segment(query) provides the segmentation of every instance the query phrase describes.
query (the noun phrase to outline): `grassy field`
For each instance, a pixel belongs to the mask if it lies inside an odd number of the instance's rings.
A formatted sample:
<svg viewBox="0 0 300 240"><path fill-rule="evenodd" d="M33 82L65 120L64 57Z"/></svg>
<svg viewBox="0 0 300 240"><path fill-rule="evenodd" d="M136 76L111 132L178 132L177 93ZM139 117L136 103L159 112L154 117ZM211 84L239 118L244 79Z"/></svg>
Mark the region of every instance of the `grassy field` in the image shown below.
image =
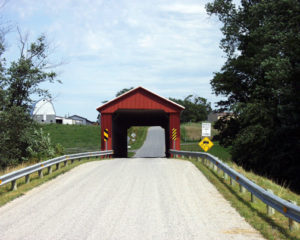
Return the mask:
<svg viewBox="0 0 300 240"><path fill-rule="evenodd" d="M44 132L50 134L51 140L53 144L59 143L63 145L66 153L74 153L90 151L99 151L101 147L101 130L100 126L88 125L72 125L50 124L45 124L41 126Z"/></svg>
<svg viewBox="0 0 300 240"><path fill-rule="evenodd" d="M181 140L184 142L189 142L200 141L202 133L202 122L198 122L196 123L185 123L181 124ZM215 130L212 126L212 132L211 130L212 137L216 135L217 134L217 130Z"/></svg>

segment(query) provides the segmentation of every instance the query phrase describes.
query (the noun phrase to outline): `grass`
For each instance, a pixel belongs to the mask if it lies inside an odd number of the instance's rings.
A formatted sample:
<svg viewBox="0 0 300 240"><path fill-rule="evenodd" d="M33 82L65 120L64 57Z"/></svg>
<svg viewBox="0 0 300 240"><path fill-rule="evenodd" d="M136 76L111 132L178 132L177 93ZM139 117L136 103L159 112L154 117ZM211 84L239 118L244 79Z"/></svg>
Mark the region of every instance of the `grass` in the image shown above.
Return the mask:
<svg viewBox="0 0 300 240"><path fill-rule="evenodd" d="M130 136L130 137L129 145L131 146L130 151L129 153L128 151L128 157L133 157L135 154L134 150L136 150L142 147L147 136L148 128L149 127L142 127L134 126L128 129L128 136ZM135 138L131 137L133 133L134 133L136 137ZM132 140L135 139L135 141Z"/></svg>
<svg viewBox="0 0 300 240"><path fill-rule="evenodd" d="M284 239L300 240L300 230L296 230L291 232L288 228L288 219L281 214L277 212L272 216L267 216L266 211L266 206L264 203L257 199L255 203L250 202L250 193L240 193L238 184L235 184L233 187L229 185L229 180L225 180L223 177L223 174L211 170L204 165L200 162L199 162L194 159L189 160L205 175L208 180L214 184L219 191L230 203L246 220L250 224L262 234L266 238L271 240ZM267 186L272 189L279 191L287 199L299 199L300 196L269 181L260 177L260 184L262 181L262 185Z"/></svg>
<svg viewBox="0 0 300 240"><path fill-rule="evenodd" d="M52 166L52 171L54 171L50 174L49 175L47 169L44 169L43 172L44 177L40 179L37 172L30 175L30 182L26 184L25 181L25 177L18 179L17 182L18 187L16 191L11 191L11 183L0 186L0 206L2 206L8 202L9 202L23 195L30 190L50 180L55 178L60 175L65 173L77 166L87 162L94 161L99 161L99 159L93 158L89 159L85 159L80 161L76 160L72 165L69 160L68 163L69 163L65 168L63 163L60 163L60 167L57 171L55 165Z"/></svg>
<svg viewBox="0 0 300 240"><path fill-rule="evenodd" d="M100 126L88 125L72 125L50 124L42 124L41 127L45 133L49 133L52 143L56 144L58 143L62 144L65 149L66 154L91 151L99 151L101 147L101 130Z"/></svg>
<svg viewBox="0 0 300 240"><path fill-rule="evenodd" d="M184 142L190 142L199 141L202 137L202 122L198 122L196 123L188 122L190 123L185 123L181 124L181 140ZM211 131L212 137L216 135L217 134L217 130L212 127Z"/></svg>

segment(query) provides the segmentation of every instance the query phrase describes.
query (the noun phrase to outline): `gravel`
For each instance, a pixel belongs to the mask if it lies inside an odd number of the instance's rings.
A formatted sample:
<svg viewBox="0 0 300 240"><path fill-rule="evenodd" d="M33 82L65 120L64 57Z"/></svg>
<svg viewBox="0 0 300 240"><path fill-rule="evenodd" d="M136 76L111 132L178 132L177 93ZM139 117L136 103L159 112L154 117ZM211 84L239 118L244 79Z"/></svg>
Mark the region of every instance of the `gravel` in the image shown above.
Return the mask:
<svg viewBox="0 0 300 240"><path fill-rule="evenodd" d="M0 208L0 239L10 240L19 239L41 240L46 239L53 240L57 239L72 240L80 239L145 240L184 240L229 239L250 240L263 239L230 205L197 169L194 165L187 161L157 158L137 158L133 159L125 159L105 160L83 164L64 174L32 190L23 196L11 202Z"/></svg>

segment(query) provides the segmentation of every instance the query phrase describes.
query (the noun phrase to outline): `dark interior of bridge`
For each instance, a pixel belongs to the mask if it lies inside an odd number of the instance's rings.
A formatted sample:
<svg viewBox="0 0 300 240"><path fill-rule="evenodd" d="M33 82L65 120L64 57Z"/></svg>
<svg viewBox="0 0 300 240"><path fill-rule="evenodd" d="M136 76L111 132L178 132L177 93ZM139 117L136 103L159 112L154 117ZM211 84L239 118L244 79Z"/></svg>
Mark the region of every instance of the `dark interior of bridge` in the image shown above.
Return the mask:
<svg viewBox="0 0 300 240"><path fill-rule="evenodd" d="M112 137L113 141L112 146L113 144L114 157L123 158L127 158L127 152L128 148L127 143L127 130L132 126L161 126L165 131L165 142L166 156L169 157L168 148L169 150L169 117L167 113L162 110L117 110L112 117L112 126L113 130L112 131L113 135Z"/></svg>

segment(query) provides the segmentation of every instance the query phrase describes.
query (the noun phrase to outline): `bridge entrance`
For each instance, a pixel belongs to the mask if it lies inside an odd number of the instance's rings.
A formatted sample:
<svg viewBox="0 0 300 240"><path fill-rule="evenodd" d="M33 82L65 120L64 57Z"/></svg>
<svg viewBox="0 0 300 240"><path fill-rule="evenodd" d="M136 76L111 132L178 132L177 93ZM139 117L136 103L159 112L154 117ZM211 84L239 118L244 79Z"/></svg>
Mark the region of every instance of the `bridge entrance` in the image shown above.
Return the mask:
<svg viewBox="0 0 300 240"><path fill-rule="evenodd" d="M176 150L180 150L180 112L185 108L144 88L138 87L106 103L98 108L97 109L101 114L101 150L114 150L114 157L127 157L127 130L132 126L161 126L165 131L165 142L166 156L169 157L169 149L175 147ZM105 128L108 130L108 140L105 142L104 133ZM176 129L176 135L175 146L174 143L174 135L170 134L175 131L173 130Z"/></svg>

